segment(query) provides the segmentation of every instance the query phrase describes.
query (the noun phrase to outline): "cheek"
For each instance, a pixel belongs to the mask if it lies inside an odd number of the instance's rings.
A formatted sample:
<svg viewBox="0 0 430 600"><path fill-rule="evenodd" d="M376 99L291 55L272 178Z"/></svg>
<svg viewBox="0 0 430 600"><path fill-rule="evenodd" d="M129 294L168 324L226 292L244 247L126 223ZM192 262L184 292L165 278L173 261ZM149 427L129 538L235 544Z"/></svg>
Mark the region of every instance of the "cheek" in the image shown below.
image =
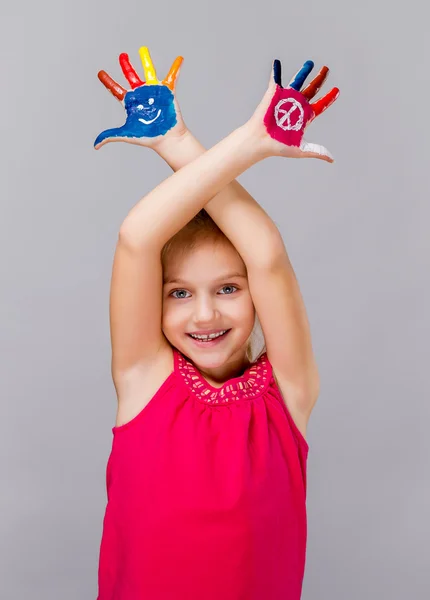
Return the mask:
<svg viewBox="0 0 430 600"><path fill-rule="evenodd" d="M162 319L162 327L163 331L172 333L173 334L181 327L184 321L186 314L177 307L172 306L172 304L168 301L163 304Z"/></svg>
<svg viewBox="0 0 430 600"><path fill-rule="evenodd" d="M253 324L255 317L255 309L250 294L243 294L241 298L236 301L232 306L231 310L231 314L239 321L239 320L245 325Z"/></svg>

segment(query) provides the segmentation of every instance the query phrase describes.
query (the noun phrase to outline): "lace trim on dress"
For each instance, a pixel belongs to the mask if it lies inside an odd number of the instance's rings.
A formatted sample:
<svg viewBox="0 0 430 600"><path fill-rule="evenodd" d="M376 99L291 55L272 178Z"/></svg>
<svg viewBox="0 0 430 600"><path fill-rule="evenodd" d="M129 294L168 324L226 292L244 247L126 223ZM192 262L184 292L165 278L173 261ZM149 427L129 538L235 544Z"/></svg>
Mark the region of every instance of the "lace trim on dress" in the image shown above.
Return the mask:
<svg viewBox="0 0 430 600"><path fill-rule="evenodd" d="M196 367L183 355L179 351L175 349L175 354L177 358L178 371L184 382L201 401L212 404L218 404L232 402L245 398L252 398L260 395L268 385L271 375L270 364L265 353L260 356L258 360L247 368L243 375L232 379L227 382L221 387L217 388L209 384L200 373Z"/></svg>

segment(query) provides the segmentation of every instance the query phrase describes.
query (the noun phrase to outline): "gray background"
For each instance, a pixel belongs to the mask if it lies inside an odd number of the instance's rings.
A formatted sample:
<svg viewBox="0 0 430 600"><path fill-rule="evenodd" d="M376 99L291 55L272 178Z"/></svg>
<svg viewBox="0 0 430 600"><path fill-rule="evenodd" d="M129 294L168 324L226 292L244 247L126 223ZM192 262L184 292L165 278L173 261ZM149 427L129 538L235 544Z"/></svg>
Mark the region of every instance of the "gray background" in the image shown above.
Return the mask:
<svg viewBox="0 0 430 600"><path fill-rule="evenodd" d="M337 103L308 128L306 139L326 145L337 159L333 166L318 160L268 159L239 178L279 225L300 283L310 319L323 388L309 424L308 548L303 600L421 599L430 596L429 571L430 501L428 425L430 414L428 388L429 284L428 129L428 7L422 2L359 2L225 1L91 2L80 0L2 2L1 13L1 275L0 598L4 600L92 600L96 599L98 555L106 499L105 474L116 410L116 397L111 379L108 307L111 268L118 228L132 206L171 171L151 150L113 143L96 152L91 145L100 131L124 123L122 107L97 80L98 69L104 69L124 85L117 55L125 50L140 71L138 47L148 45L161 79L178 53L185 57L177 92L186 123L208 148L248 119L266 89L272 58L282 59L285 84L309 57L315 61L314 75L324 63L332 70L324 92L336 85L342 91Z"/></svg>

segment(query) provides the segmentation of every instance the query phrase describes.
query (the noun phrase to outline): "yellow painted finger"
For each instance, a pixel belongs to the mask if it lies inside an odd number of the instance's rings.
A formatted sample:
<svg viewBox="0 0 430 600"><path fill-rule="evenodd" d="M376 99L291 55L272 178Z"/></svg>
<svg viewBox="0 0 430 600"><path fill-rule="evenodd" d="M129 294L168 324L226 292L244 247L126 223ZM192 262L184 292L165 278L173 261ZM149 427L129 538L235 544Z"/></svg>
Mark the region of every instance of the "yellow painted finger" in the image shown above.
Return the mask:
<svg viewBox="0 0 430 600"><path fill-rule="evenodd" d="M147 85L158 85L159 82L156 76L156 72L152 62L151 57L149 51L147 47L140 47L139 52L143 67L145 76L145 81Z"/></svg>
<svg viewBox="0 0 430 600"><path fill-rule="evenodd" d="M170 69L167 75L162 83L169 87L173 91L175 87L177 77L183 61L184 60L182 56L178 56L175 60Z"/></svg>

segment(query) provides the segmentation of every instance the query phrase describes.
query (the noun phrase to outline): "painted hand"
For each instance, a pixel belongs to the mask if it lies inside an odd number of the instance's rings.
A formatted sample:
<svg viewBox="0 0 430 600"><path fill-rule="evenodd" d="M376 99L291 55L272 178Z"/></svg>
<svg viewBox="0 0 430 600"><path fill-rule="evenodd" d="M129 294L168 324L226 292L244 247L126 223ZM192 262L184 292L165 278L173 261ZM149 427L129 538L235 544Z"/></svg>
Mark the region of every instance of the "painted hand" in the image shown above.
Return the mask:
<svg viewBox="0 0 430 600"><path fill-rule="evenodd" d="M163 136L173 129L185 129L177 102L174 94L177 77L183 60L181 56L177 57L165 79L159 82L147 47L142 47L139 51L145 75L145 81L141 80L129 61L128 55L124 53L119 56L119 60L123 73L131 87L128 91L117 83L104 71L98 72L98 77L103 84L124 106L126 113L126 121L123 126L103 131L95 140L94 147L98 149L108 142L121 141L147 146L152 146Z"/></svg>
<svg viewBox="0 0 430 600"><path fill-rule="evenodd" d="M339 88L334 88L322 98L313 103L309 102L318 92L324 83L329 73L328 67L324 66L317 75L304 90L300 91L307 77L314 67L314 63L308 59L292 79L286 88L282 87L281 76L281 64L278 59L273 62L272 72L268 89L263 99L250 121L254 123L258 122L265 130L265 134L277 142L271 147L277 155L299 158L318 158L333 163L333 158L328 150L323 146L305 141L303 136L306 127L335 101L339 95Z"/></svg>

